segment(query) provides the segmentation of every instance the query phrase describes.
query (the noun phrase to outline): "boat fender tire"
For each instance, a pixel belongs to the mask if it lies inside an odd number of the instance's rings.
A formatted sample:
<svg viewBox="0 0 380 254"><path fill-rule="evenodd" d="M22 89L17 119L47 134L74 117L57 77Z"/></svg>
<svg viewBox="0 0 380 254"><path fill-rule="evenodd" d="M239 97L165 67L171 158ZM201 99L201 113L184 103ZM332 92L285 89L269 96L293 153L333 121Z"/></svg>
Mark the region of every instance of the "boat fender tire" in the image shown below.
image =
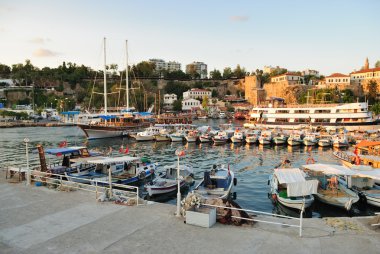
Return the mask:
<svg viewBox="0 0 380 254"><path fill-rule="evenodd" d="M234 178L233 181L234 186L238 185L237 184L237 178Z"/></svg>
<svg viewBox="0 0 380 254"><path fill-rule="evenodd" d="M140 179L144 179L146 176L146 172L145 171L141 171L138 175L139 180Z"/></svg>

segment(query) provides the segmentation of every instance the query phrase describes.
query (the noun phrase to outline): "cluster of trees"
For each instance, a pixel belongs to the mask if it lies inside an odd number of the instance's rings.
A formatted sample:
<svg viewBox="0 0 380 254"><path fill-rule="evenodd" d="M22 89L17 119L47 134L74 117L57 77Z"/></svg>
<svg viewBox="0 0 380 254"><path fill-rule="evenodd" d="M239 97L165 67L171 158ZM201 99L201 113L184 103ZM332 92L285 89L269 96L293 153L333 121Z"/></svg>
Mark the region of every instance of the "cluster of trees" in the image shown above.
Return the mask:
<svg viewBox="0 0 380 254"><path fill-rule="evenodd" d="M351 103L356 101L356 98L352 90L348 89L341 91L337 89L331 89L328 88L324 89L319 89L310 91L306 91L302 94L301 95L298 100L298 103L303 104L308 102L309 103L317 103L315 104L322 103Z"/></svg>
<svg viewBox="0 0 380 254"><path fill-rule="evenodd" d="M1 109L0 114L3 118L7 117L11 117L17 119L17 120L24 119L29 119L29 117L27 113L25 112L16 112L10 111L2 110Z"/></svg>

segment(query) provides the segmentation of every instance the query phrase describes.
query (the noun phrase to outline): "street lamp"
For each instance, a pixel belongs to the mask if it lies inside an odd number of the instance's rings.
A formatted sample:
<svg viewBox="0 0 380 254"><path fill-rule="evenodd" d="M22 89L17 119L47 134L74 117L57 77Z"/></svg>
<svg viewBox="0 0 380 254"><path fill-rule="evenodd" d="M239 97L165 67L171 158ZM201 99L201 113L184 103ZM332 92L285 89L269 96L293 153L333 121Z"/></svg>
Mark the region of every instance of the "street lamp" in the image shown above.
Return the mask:
<svg viewBox="0 0 380 254"><path fill-rule="evenodd" d="M180 185L180 164L179 166L180 157L185 155L185 151L181 150L176 150L175 153L176 154L178 158L177 165L177 207L176 216L179 217L180 217L181 198Z"/></svg>

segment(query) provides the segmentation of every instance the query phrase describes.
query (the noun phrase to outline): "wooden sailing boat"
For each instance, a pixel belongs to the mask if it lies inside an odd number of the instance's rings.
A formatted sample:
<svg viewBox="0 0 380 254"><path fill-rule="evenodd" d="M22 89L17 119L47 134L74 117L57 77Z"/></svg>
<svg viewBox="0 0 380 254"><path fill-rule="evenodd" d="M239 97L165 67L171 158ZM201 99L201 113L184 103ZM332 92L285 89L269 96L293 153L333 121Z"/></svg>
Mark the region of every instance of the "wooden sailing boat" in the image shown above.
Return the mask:
<svg viewBox="0 0 380 254"><path fill-rule="evenodd" d="M86 135L88 139L95 139L117 137L126 136L133 132L140 130L145 127L149 126L150 122L145 122L144 120L137 117L129 111L129 103L128 70L128 41L126 41L126 99L127 109L125 114L120 113L112 114L108 114L107 101L106 60L106 38L104 38L104 91L103 95L104 99L104 114L99 116L102 120L96 123L80 124L77 125L83 130Z"/></svg>

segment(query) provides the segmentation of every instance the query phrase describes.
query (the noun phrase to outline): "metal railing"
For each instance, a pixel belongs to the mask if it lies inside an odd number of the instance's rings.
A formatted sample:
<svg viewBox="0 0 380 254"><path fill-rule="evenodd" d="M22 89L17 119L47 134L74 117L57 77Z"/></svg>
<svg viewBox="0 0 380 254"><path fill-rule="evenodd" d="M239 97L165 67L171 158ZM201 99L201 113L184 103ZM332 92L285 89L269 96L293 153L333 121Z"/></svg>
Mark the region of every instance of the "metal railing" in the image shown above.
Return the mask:
<svg viewBox="0 0 380 254"><path fill-rule="evenodd" d="M50 185L61 186L95 193L96 201L101 193L106 194L108 193L110 197L113 196L136 197L136 205L139 205L139 188L135 186L126 185L106 182L107 181L101 181L81 178L72 176L66 177L65 175L49 173L36 170L31 170L31 176L34 181L37 182L45 183ZM88 181L88 183L83 183L83 181Z"/></svg>
<svg viewBox="0 0 380 254"><path fill-rule="evenodd" d="M258 219L241 217L237 216L230 216L233 218L250 221L255 222L259 222L278 225L299 228L299 236L302 237L303 221L303 213L304 209L300 209L300 218L291 217L289 216L281 215L265 212L240 208L230 207L221 206L208 204L202 204L202 206L205 206L217 208L227 209L246 212L247 214L251 214L255 215L260 214L266 216L281 218L284 218L294 220L299 222L296 224L289 224L282 222L273 221ZM216 215L220 215L222 214L218 214Z"/></svg>

